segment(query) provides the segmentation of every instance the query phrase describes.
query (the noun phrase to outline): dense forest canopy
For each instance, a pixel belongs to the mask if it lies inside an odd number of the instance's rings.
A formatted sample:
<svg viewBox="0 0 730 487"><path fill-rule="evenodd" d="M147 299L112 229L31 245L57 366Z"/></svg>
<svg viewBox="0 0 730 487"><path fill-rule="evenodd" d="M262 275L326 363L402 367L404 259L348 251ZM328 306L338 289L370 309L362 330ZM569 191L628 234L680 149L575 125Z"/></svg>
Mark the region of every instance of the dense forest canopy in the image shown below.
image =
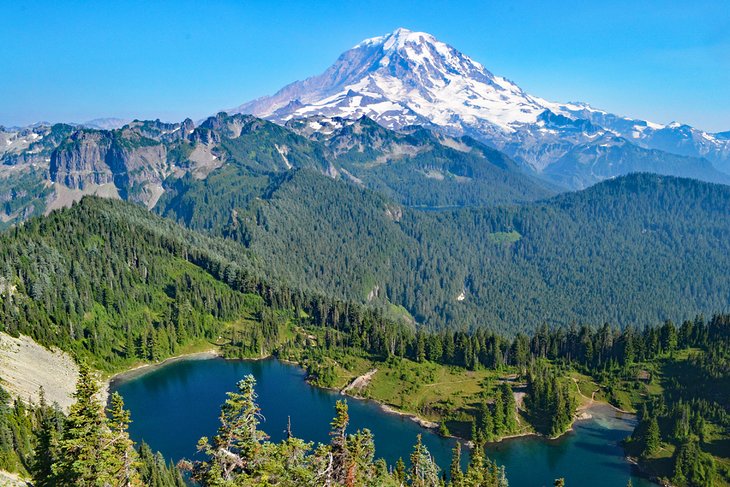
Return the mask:
<svg viewBox="0 0 730 487"><path fill-rule="evenodd" d="M510 332L533 329L541 324L602 323L645 325L671 318L686 318L702 312L727 310L730 305L730 277L721 270L730 264L730 187L640 173L601 183L585 191L561 195L545 201L518 206L430 211L418 211L391 202L382 196L305 170L266 178L242 173L240 169L225 167L219 183L182 180L160 201L159 212L188 225L236 240L268 263L267 273L291 285L356 301L387 302L403 307L415 321L433 329L447 327L488 328Z"/></svg>
<svg viewBox="0 0 730 487"><path fill-rule="evenodd" d="M662 377L662 394L652 393L639 429L628 444L651 466L659 444L673 451L671 470L680 485L699 485L718 474L712 455L718 455L728 427L727 369L728 315L649 327L579 326L548 327L544 322L527 336L513 327L496 333L488 326L444 328L435 333L414 326L376 298L369 304L339 298L336 293L323 293L316 285L286 286L286 276L252 244L246 248L234 239L208 236L186 229L130 203L88 197L69 208L29 221L0 235L0 308L4 332L28 334L41 343L58 346L90 361L95 367L114 371L139 361L158 361L197 341L214 342L225 336L224 352L233 356L260 356L271 352L304 360L314 383L326 384L329 372L322 358L363 354L375 361L429 362L469 370L511 370L527 383L524 417L535 430L553 437L571 426L575 404L575 386L566 374L575 369L601 380L608 400L623 405L626 395L645 387L637 377L647 369ZM680 180L639 175L594 187L598 197L585 192L540 203L531 209L507 208L484 213L480 210L433 213L405 212L393 219L397 207L371 193L354 191L349 198L380 202L373 219L388 211L380 227L362 227L356 231L366 233L395 228L392 260L405 253L402 242L415 242L434 252L427 237L403 231L422 219L437 228L445 218L453 229L475 229L499 222L480 243L500 249L490 257L509 256L512 267L532 259L528 236L545 215L572 232L567 238L580 238L581 233L561 211L581 216L583 229L600 226L589 220L604 218L603 212L623 216L630 211L617 209L616 199L646 220L624 224L629 236L648 235L654 245L672 243L687 253L682 262L671 260L668 269L700 269L699 253L722 263L717 239L726 234L724 214L728 196L724 188ZM30 470L24 460L38 440L33 436L45 420L59 438L64 438L59 415L48 408L38 413L19 406L3 410L2 434L7 468ZM465 413L473 421L472 438L478 442L498 438L515 430L514 404L508 388L498 387L480 404L469 406ZM135 454L174 482L177 474L142 446ZM688 231L675 228L692 216L709 219L703 223L692 220L694 252L678 238ZM496 482L504 475L479 454L476 475L489 473ZM292 193L290 199L305 198L308 185L281 186ZM288 176L320 182L319 176L305 172ZM614 202L609 210L596 207L594 197ZM284 325L305 330L295 336L281 334ZM695 378L709 375L720 384L719 389ZM367 448L372 440L355 434L352 440ZM345 199L347 188L325 179ZM277 188L269 200L258 201L262 207L276 203ZM316 346L306 345L310 332L316 334ZM675 197L694 195L680 207ZM723 282L712 273L702 283ZM261 470L243 470L242 475L259 475ZM644 192L648 181L654 184L654 192ZM370 253L376 257L381 249L374 245ZM283 445L263 445L274 452ZM624 260L640 252L623 252ZM651 208L648 201L666 209ZM417 444L414 459L421 458Z"/></svg>
<svg viewBox="0 0 730 487"><path fill-rule="evenodd" d="M331 130L314 130L320 122L301 120L282 126L250 116L220 113L195 126L191 120L178 124L139 120L113 131L54 126L26 152L3 159L14 174L0 182L4 226L41 212L65 190L92 191L94 187L150 207L156 212L196 230L239 242L262 267L262 275L281 284L342 299L391 307L391 312L430 329L486 327L512 333L534 329L541 324L601 323L646 325L669 318L687 318L699 312L727 311L730 292L727 276L719 270L728 265L728 186L639 173L609 180L583 191L545 199L556 191L503 154L468 137L451 137L414 126L394 132L366 118L357 120L331 119ZM20 171L20 164L40 164L37 171ZM230 261L245 267L244 258L233 255ZM43 180L50 177L58 185L50 188ZM51 160L48 173L41 166Z"/></svg>

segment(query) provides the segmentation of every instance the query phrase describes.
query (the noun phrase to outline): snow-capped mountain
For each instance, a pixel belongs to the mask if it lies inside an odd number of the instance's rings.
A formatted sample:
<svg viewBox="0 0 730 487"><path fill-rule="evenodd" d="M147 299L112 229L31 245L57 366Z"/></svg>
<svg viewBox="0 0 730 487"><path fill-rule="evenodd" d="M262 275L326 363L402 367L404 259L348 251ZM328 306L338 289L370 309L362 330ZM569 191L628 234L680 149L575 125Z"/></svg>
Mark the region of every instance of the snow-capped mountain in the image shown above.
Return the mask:
<svg viewBox="0 0 730 487"><path fill-rule="evenodd" d="M416 124L429 124L461 131L466 126L487 128L510 132L515 124L532 123L545 109L544 103L531 97L507 79L493 75L480 64L427 33L413 32L401 28L389 35L365 40L345 53L322 75L289 85L271 97L266 97L240 106L233 111L249 112L278 121L315 115L346 116L353 119L366 115L391 129Z"/></svg>
<svg viewBox="0 0 730 487"><path fill-rule="evenodd" d="M280 123L316 115L351 118L366 116L391 129L399 129L409 125L423 125L457 135L466 134L504 151L516 159L549 176L548 168L566 157L581 161L594 168L578 187L622 173L619 164L614 170L610 159L591 160L589 155L576 157L576 149L587 155L598 151L594 148L618 137L641 149L655 149L687 157L683 164L672 164L671 174L684 175L703 173L695 168L700 158L706 158L716 166L700 164L709 171L703 179L726 182L726 178L714 169L730 171L730 140L681 124L664 125L617 116L583 103L555 103L527 93L508 79L493 74L479 63L429 34L400 28L390 34L365 40L341 55L333 65L320 75L288 85L275 94L252 101L230 111L237 113L249 113ZM640 158L656 159L656 154L632 150L632 168L641 168ZM685 167L691 170L677 172L676 167Z"/></svg>

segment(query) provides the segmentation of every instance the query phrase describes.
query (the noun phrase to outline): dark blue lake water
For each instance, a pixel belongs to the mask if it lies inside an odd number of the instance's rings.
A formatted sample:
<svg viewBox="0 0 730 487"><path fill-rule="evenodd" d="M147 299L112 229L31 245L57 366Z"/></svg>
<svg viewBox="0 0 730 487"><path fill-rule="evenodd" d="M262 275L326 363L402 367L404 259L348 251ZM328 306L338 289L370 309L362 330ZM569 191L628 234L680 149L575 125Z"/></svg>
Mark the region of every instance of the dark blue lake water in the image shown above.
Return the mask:
<svg viewBox="0 0 730 487"><path fill-rule="evenodd" d="M274 360L254 361L231 361L220 359L176 361L114 385L112 389L120 392L132 414L131 437L137 441L144 440L155 450L159 450L169 459L196 458L196 442L202 436L212 436L217 429L219 409L226 395L245 374L253 374L256 379L260 405L265 419L260 426L275 442L284 438L288 415L295 435L308 441L328 442L329 424L334 414L334 404L343 395L309 386L304 380L304 372L301 368ZM631 477L634 487L654 485L633 475L631 467L624 459L618 441L630 434L633 424L631 418L619 417L608 407L592 409L594 419L577 422L574 431L555 441L526 437L509 440L487 447L490 458L505 466L510 486L552 486L555 477L565 477L568 486L623 487ZM351 431L368 427L375 435L376 455L393 465L399 457L407 459L419 433L440 466L448 469L455 440L442 438L405 417L384 412L376 403L348 398Z"/></svg>

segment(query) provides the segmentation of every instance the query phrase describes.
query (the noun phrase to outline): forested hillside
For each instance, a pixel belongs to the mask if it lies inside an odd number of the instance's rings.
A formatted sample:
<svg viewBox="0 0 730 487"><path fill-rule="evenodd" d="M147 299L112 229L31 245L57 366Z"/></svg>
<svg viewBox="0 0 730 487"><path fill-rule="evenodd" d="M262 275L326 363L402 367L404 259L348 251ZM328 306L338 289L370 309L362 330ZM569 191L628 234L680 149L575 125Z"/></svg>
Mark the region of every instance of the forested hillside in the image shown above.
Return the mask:
<svg viewBox="0 0 730 487"><path fill-rule="evenodd" d="M435 329L448 326L485 327L511 332L533 329L541 323L566 324L573 322L645 325L672 317L688 317L703 311L726 310L730 305L730 277L722 270L730 265L730 187L664 176L637 174L611 180L581 192L565 194L546 201L514 207L478 208L421 212L393 203L381 196L304 170L268 178L233 178L229 169L203 183L188 179L185 187L176 187L173 203L160 206L161 212L188 225L237 240L267 262L269 274L299 287L358 301L386 301L403 307L419 322Z"/></svg>
<svg viewBox="0 0 730 487"><path fill-rule="evenodd" d="M423 207L464 206L481 206L530 201L551 195L561 190L551 184L541 180L531 168L520 165L504 154L469 137L451 137L417 126L407 127L399 131L389 130L366 117L355 120L321 117L291 120L286 126L325 145L337 167L341 168L345 179L378 192L392 200L407 206ZM318 131L312 130L312 126L319 127Z"/></svg>
<svg viewBox="0 0 730 487"><path fill-rule="evenodd" d="M235 291L195 264L196 249L205 248L205 258L211 263L217 256L215 242L196 235L150 214L136 205L87 197L73 208L54 212L48 217L33 219L0 236L0 306L2 332L28 334L41 343L77 352L99 368L114 368L141 359L155 361L170 355L181 347L202 339L214 339L223 324L258 311L262 306L260 297ZM236 248L242 265L246 265L245 250Z"/></svg>
<svg viewBox="0 0 730 487"><path fill-rule="evenodd" d="M272 353L294 360L307 367L312 383L332 386L342 372L342 364L355 364L354 371L380 367L384 373L378 381L389 381L387 370L397 371L398 385L418 388L420 370L450 370L452 374L468 374L479 371L493 379L506 372L527 381L522 426L554 437L572 424L576 393L570 381L575 380L579 391L589 383L576 372L588 374L602 386L600 394L620 407L636 408L645 403L648 409L641 417L658 423L659 431L648 436L649 426L638 430L628 448L639 451L643 463L660 475L679 479L681 485L728 472L722 449L727 435L727 315L718 315L707 324L701 317L677 327L670 323L644 330L579 327L549 329L543 325L530 336L519 333L513 338L481 328L473 333L447 330L432 335L396 321L388 307L364 306L318 293L313 285L300 289L277 282L288 275L269 272L270 261L230 240L209 237L190 231L132 204L87 197L78 204L11 229L0 237L0 304L2 332L28 334L44 344L61 346L105 370L118 370L139 361L157 361L197 342L217 343L228 356L260 357ZM508 384L488 380L467 402L437 398L402 406L468 431L480 442L515 432L516 420ZM606 183L595 189L603 197L621 197L627 207L643 208L645 216L670 234L673 226L650 211L636 190L646 188L647 179L667 191L651 195L651 201L664 205L669 214L718 216L724 201L714 187L686 181L639 176ZM21 455L37 445L28 432L41 426L21 405L2 412L7 429L2 433L5 468L31 470ZM587 223L589 214L602 219L602 214L591 202L589 192L544 203L537 208L554 218L569 207ZM434 226L445 214L402 214L399 222L392 209L380 227L357 229L362 234L392 231L391 226L408 228L406 218L429 218ZM398 230L401 240L386 242L392 260L402 257L404 246L427 239ZM484 240L508 253L519 240L511 232ZM393 403L402 388L372 390L373 397ZM701 373L718 379L718 388L700 386L691 379ZM679 192L692 194L696 205L672 205ZM515 221L521 209L501 210L501 222ZM474 212L465 212L454 222L480 224ZM660 456L651 444L664 441L673 457ZM368 193L354 192L363 201L388 203ZM661 385L660 390L642 382L647 374ZM513 232L528 235L529 225L512 227ZM26 445L17 446L13 437L27 438ZM58 422L56 412L38 413ZM711 257L712 245L698 247ZM12 424L24 421L22 428L13 433ZM716 239L724 233L723 227L714 227ZM690 460L696 451L702 452L697 463ZM692 405L692 416L685 415L686 403ZM306 198L306 193L293 193L290 198ZM309 173L295 173L293 177L314 177Z"/></svg>

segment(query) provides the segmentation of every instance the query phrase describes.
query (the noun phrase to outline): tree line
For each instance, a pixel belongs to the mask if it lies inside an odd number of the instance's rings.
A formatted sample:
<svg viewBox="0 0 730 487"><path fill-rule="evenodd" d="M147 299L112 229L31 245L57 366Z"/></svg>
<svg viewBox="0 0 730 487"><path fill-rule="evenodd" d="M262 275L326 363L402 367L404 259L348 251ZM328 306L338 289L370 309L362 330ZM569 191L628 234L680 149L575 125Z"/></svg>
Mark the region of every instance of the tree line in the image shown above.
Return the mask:
<svg viewBox="0 0 730 487"><path fill-rule="evenodd" d="M201 438L197 448L206 455L206 460L194 461L184 460L178 465L191 473L192 478L204 486L341 486L354 487L358 486L467 487L506 487L508 484L504 470L486 457L483 442L473 447L469 467L464 471L461 466L461 443L456 446L450 470L450 479L441 471L419 436L410 456L410 469L400 459L395 466L389 466L382 460L374 458L375 449L374 438L368 428L348 433L349 419L347 402L338 400L331 426L329 443L316 445L294 437L290 432L287 438L278 443L267 441L265 433L259 430L260 410L256 401L255 380L251 375L239 382L237 391L228 393L228 397L221 409L221 425L213 439Z"/></svg>

